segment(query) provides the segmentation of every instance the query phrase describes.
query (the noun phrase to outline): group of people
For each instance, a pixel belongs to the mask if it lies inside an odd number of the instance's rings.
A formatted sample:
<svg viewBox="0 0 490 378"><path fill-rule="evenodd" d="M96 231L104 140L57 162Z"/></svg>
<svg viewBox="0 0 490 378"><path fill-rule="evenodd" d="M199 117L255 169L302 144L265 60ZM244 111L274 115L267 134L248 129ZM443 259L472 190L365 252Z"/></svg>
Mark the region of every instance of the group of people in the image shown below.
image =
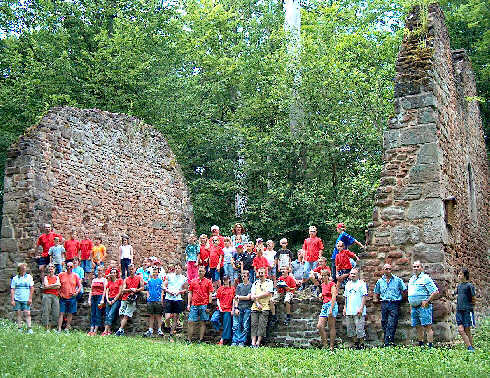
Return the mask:
<svg viewBox="0 0 490 378"><path fill-rule="evenodd" d="M42 320L49 331L52 321L57 321L57 331L71 328L72 314L77 313L77 304L85 287L90 286L88 300L91 310L89 335L94 335L105 326L101 335L109 335L118 314L121 320L115 335L123 335L129 318L135 313L138 295L146 296L149 324L144 336L163 335L162 324L173 337L181 314L188 308L188 337L191 342L196 326L199 331L199 341L203 340L209 319L216 330L222 329L219 344L260 346L270 327L277 323L279 314L284 311L283 324L288 325L291 320L291 303L296 291L308 289L323 302L317 325L323 346L334 350L336 334L335 322L338 315L337 295L346 297L342 315L346 318L347 334L358 349L364 348L366 315L367 285L360 277L358 266L359 257L348 249L353 243L364 249L364 245L345 232L345 224L337 224L338 237L332 252L330 267L323 255L324 246L315 226L309 227L309 235L294 259L286 238L279 240L280 248L276 251L272 239L265 242L260 237L252 242L239 222L233 228L231 237L221 236L219 226L211 226L211 235L191 236L185 251L187 277L180 263L172 264L165 269L157 258L147 258L138 270L133 263L135 254L127 236L123 236L119 252L120 261L111 260L107 269L104 264L106 249L98 237L94 245L88 237L78 242L72 233L66 242L48 226L35 245L40 254L37 258L42 280ZM374 302L380 301L385 346L393 345L402 301L406 296L411 306L412 326L416 327L419 345L424 345L425 335L430 348L433 342L432 317L432 302L439 292L431 277L423 272L421 261L414 261L413 267L414 274L407 283L393 274L389 264L384 264L382 277L377 281L374 290ZM473 311L475 292L466 269L459 276L461 282L457 289L457 319L458 328L469 350L474 350L470 327L474 325ZM18 274L11 280L11 297L20 328L24 312L29 334L32 333L30 315L34 283L27 271L27 265L23 263L18 265ZM216 309L211 316L210 309L216 298ZM329 345L326 329L328 325L330 340ZM183 301L187 292L187 307Z"/></svg>

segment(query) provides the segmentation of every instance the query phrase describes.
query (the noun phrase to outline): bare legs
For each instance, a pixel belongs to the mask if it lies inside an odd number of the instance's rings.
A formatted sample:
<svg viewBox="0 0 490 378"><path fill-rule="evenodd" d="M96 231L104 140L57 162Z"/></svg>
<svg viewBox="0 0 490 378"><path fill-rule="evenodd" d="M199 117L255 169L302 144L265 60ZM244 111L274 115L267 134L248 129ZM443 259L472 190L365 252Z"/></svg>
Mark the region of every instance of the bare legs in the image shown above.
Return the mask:
<svg viewBox="0 0 490 378"><path fill-rule="evenodd" d="M459 325L458 328L458 330L465 343L467 347L473 346L473 340L470 327L464 327L463 325Z"/></svg>
<svg viewBox="0 0 490 378"><path fill-rule="evenodd" d="M335 340L336 336L335 319L336 318L329 314L328 318L323 317L319 317L317 328L320 334L322 341L322 345L327 348L327 335L326 331L325 326L328 322L328 326L330 335L330 350L334 349Z"/></svg>

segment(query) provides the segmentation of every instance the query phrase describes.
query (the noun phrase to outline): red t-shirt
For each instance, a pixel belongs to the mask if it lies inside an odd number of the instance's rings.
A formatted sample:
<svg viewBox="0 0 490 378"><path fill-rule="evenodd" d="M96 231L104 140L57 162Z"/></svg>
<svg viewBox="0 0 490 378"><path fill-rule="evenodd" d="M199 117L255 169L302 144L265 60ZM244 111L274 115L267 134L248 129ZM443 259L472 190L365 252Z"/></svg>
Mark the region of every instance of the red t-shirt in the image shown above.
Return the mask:
<svg viewBox="0 0 490 378"><path fill-rule="evenodd" d="M210 268L217 268L218 263L219 261L219 257L224 255L223 249L221 247L217 246L211 245L209 249L210 250L209 265ZM220 267L220 268L224 266L223 257L222 259Z"/></svg>
<svg viewBox="0 0 490 378"><path fill-rule="evenodd" d="M43 250L41 256L44 257L48 257L49 255L49 250L53 245L54 247L54 239L55 237L59 237L61 242L62 236L59 234L55 233L52 231L48 234L43 234L39 237L37 242L37 246L42 246Z"/></svg>
<svg viewBox="0 0 490 378"><path fill-rule="evenodd" d="M331 271L330 267L326 266L328 265L320 266L320 265L316 267L313 271L316 273L321 273L321 270L325 270L325 269L329 271L329 272Z"/></svg>
<svg viewBox="0 0 490 378"><path fill-rule="evenodd" d="M335 263L336 269L337 271L341 270L345 270L352 269L352 265L350 261L350 258L355 258L356 256L354 253L349 250L345 249L336 254Z"/></svg>
<svg viewBox="0 0 490 378"><path fill-rule="evenodd" d="M144 284L142 278L138 275L132 276L134 277L129 276L125 279L126 287L126 289L130 289L134 288L136 289L140 287L140 281L142 287ZM131 292L127 292L122 294L122 300L127 300L127 298L133 293Z"/></svg>
<svg viewBox="0 0 490 378"><path fill-rule="evenodd" d="M71 240L66 240L64 244L65 251L65 255L67 260L71 260L75 257L78 257L78 255L80 248L80 243L78 240L74 240L70 239Z"/></svg>
<svg viewBox="0 0 490 378"><path fill-rule="evenodd" d="M283 275L278 279L285 282L289 288L296 289L296 282L293 276L292 275L284 276ZM286 292L286 288L278 288L278 292L280 293L284 293ZM294 291L288 290L290 292L294 292L295 290Z"/></svg>
<svg viewBox="0 0 490 378"><path fill-rule="evenodd" d="M114 281L108 280L107 286L108 290L108 297L111 299L115 298L118 294L122 285L123 285L123 280L119 278Z"/></svg>
<svg viewBox="0 0 490 378"><path fill-rule="evenodd" d="M222 286L218 288L217 293L217 297L219 300L222 313L223 312L231 312L233 303L233 299L235 295L235 287L228 287Z"/></svg>
<svg viewBox="0 0 490 378"><path fill-rule="evenodd" d="M189 288L189 291L192 292L192 305L194 306L207 305L209 302L209 294L213 292L213 286L211 280L204 277L202 280L198 277L191 281Z"/></svg>
<svg viewBox="0 0 490 378"><path fill-rule="evenodd" d="M81 257L82 260L90 260L91 258L92 251L93 247L93 244L91 240L90 239L87 239L80 241L80 245Z"/></svg>
<svg viewBox="0 0 490 378"><path fill-rule="evenodd" d="M331 291L333 286L335 286L335 282L331 281L330 281L326 284L327 283L322 283L321 287L322 289L322 293L323 303L327 303L331 301L332 299L332 293Z"/></svg>
<svg viewBox="0 0 490 378"><path fill-rule="evenodd" d="M266 272L266 276L268 274L268 270L269 266L267 258L263 256L259 257L260 256L256 256L253 261L253 268L254 266L256 273L259 268L265 268Z"/></svg>
<svg viewBox="0 0 490 378"><path fill-rule="evenodd" d="M201 263L200 265L208 266L210 261L205 259L209 259L209 249L204 245L200 245L200 255Z"/></svg>
<svg viewBox="0 0 490 378"><path fill-rule="evenodd" d="M310 237L304 240L303 249L305 252L305 261L309 262L313 262L318 260L320 253L319 251L324 249L324 247L322 241L319 237L316 236L312 238Z"/></svg>
<svg viewBox="0 0 490 378"><path fill-rule="evenodd" d="M104 291L104 281L99 281L95 279L92 281L91 288L91 294L94 295L103 295Z"/></svg>
<svg viewBox="0 0 490 378"><path fill-rule="evenodd" d="M75 295L76 288L80 285L80 279L76 273L61 272L58 277L60 281L61 286L59 292L60 296L65 299L69 299Z"/></svg>
<svg viewBox="0 0 490 378"><path fill-rule="evenodd" d="M57 280L57 276L46 276L49 285L51 285L56 284ZM43 293L44 292L46 294L52 294L58 296L58 289L51 288L53 289L44 289Z"/></svg>
<svg viewBox="0 0 490 378"><path fill-rule="evenodd" d="M105 271L105 276L109 276L110 275L110 271L115 268L113 268L109 266ZM118 279L121 275L121 274L118 268L116 268L117 272L117 277Z"/></svg>
<svg viewBox="0 0 490 378"><path fill-rule="evenodd" d="M222 235L218 235L219 242L218 246L222 248L224 248L225 244L224 246L224 237ZM209 238L209 242L212 247L213 244L212 239L214 236L215 235L211 235Z"/></svg>

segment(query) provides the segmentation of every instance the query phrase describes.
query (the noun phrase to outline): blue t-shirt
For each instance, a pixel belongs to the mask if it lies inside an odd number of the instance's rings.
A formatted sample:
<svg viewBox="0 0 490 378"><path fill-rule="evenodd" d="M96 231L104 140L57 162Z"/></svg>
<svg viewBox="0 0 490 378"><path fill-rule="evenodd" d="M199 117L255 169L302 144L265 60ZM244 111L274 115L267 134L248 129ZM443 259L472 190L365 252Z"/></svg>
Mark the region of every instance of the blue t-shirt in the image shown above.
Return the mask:
<svg viewBox="0 0 490 378"><path fill-rule="evenodd" d="M29 301L30 289L34 284L33 279L31 275L26 273L22 276L17 275L12 278L11 283L11 289L14 289L14 300L16 301L25 302Z"/></svg>
<svg viewBox="0 0 490 378"><path fill-rule="evenodd" d="M149 293L148 299L147 302L159 302L161 301L161 297L163 286L163 282L161 278L150 278L147 285L147 289Z"/></svg>
<svg viewBox="0 0 490 378"><path fill-rule="evenodd" d="M408 299L410 304L414 306L420 306L421 302L428 299L432 293L438 290L437 287L429 275L428 275L423 272L421 272L418 276L414 274L410 279L408 283Z"/></svg>
<svg viewBox="0 0 490 378"><path fill-rule="evenodd" d="M235 248L231 247L227 247L223 248L224 257L223 262L225 264L230 264L232 263L232 259L235 252L236 251Z"/></svg>
<svg viewBox="0 0 490 378"><path fill-rule="evenodd" d="M356 239L350 235L345 232L342 232L338 237L335 243L335 245L332 253L331 260L335 261L335 258L338 252L337 247L336 247L338 242L341 241L344 243L345 249L347 249L354 243Z"/></svg>
<svg viewBox="0 0 490 378"><path fill-rule="evenodd" d="M185 250L186 256L186 261L198 262L197 261L198 255L200 250L200 246L197 244L188 244Z"/></svg>
<svg viewBox="0 0 490 378"><path fill-rule="evenodd" d="M82 267L78 266L78 267L72 269L72 272L76 274L80 279L81 280L85 279L84 278L84 269ZM81 285L81 288L80 293L83 293L83 285Z"/></svg>
<svg viewBox="0 0 490 378"><path fill-rule="evenodd" d="M396 276L392 275L390 280L388 283L384 274L376 283L374 290L374 293L379 294L382 301L402 301L402 293L406 290L406 286L403 281L403 280Z"/></svg>

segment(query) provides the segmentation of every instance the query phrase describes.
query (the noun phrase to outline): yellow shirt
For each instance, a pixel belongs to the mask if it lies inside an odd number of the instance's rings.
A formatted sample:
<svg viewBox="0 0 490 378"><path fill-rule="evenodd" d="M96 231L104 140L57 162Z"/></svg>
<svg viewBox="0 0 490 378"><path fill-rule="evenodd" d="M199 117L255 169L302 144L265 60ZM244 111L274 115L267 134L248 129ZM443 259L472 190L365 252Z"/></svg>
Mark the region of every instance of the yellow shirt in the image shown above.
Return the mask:
<svg viewBox="0 0 490 378"><path fill-rule="evenodd" d="M96 246L93 247L92 252L92 261L96 263L98 263L102 261L104 261L106 254L106 248L103 244Z"/></svg>
<svg viewBox="0 0 490 378"><path fill-rule="evenodd" d="M252 286L251 290L251 294L255 296L259 296L265 293L270 293L272 296L273 290L273 281L268 279L263 282L259 281L261 280L256 280ZM263 309L259 310L255 302L255 300L252 306L252 311L263 311L270 310L270 302L271 296L267 296L258 300Z"/></svg>

